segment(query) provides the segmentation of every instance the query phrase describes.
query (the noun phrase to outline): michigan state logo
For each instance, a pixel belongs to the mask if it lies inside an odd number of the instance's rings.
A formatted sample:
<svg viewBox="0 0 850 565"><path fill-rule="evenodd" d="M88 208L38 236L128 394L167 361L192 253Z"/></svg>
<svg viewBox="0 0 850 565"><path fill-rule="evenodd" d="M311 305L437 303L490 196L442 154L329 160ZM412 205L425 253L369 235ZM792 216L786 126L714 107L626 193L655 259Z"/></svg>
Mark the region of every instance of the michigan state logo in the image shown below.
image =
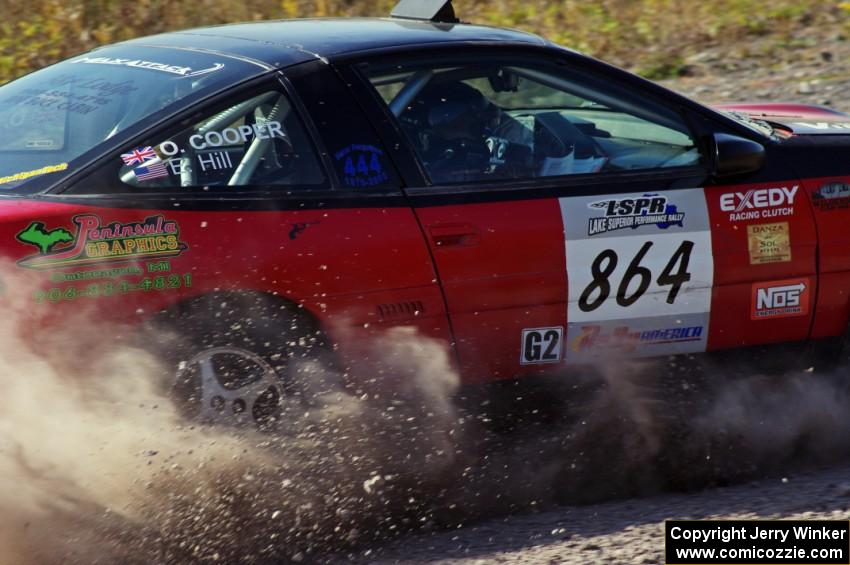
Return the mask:
<svg viewBox="0 0 850 565"><path fill-rule="evenodd" d="M63 228L58 228L48 231L45 229L45 225L41 222L32 222L26 229L19 233L16 237L19 241L37 246L43 255L49 253L55 245L62 243L68 243L74 241L74 236L67 230Z"/></svg>

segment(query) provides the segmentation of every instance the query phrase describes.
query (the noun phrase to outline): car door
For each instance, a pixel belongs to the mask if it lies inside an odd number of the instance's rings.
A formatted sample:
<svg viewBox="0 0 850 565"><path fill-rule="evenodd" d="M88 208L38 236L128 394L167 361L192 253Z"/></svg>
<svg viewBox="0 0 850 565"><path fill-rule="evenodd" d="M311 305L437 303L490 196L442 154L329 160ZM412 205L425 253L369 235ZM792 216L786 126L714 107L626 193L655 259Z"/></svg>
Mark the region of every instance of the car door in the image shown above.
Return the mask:
<svg viewBox="0 0 850 565"><path fill-rule="evenodd" d="M814 285L813 234L804 201L796 199L794 238L783 238L791 230L764 220L749 225L724 222L720 215L734 194L751 190L761 204L763 183L707 188L711 160L707 129L697 134L681 109L655 92L642 92L593 70L590 63L561 52L536 50L529 58L492 48L473 54L428 55L361 63L357 71L373 89L372 99L382 106L387 135L398 135L412 152L422 174L407 190L432 251L443 288L465 378L474 381L530 374L566 363L580 364L620 358L690 353L757 342L743 338L744 328L769 341L772 327L784 328L783 338L805 338L809 329L799 318L755 317L751 302L760 282L785 287L794 275ZM798 248L797 253L748 249L772 238ZM769 191L770 209L795 195L791 177L782 196ZM773 163L767 174L783 176Z"/></svg>
<svg viewBox="0 0 850 565"><path fill-rule="evenodd" d="M30 207L26 220L38 220L45 230L65 230L74 241L40 253L19 233L18 265L43 274L50 281L34 299L45 309L82 302L101 307L103 315L127 321L174 306L191 297L246 290L268 294L309 311L348 359L364 337L389 326L401 324L417 327L422 334L448 342L450 338L442 297L428 251L414 215L400 192L399 180L379 140L335 76L313 77L314 67L291 69L291 82L278 74L222 95L204 105L190 109L162 127L113 149L91 173Z"/></svg>

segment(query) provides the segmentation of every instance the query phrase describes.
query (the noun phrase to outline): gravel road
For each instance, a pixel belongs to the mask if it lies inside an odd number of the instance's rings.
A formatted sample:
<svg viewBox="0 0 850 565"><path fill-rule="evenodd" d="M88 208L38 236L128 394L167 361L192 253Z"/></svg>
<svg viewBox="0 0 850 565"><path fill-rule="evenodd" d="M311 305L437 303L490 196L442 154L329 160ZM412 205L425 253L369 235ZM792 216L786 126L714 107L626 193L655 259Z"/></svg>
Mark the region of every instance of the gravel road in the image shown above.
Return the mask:
<svg viewBox="0 0 850 565"><path fill-rule="evenodd" d="M850 462L830 469L687 494L666 495L577 507L568 507L532 515L510 517L500 520L480 523L460 530L410 538L370 553L367 560L377 565L426 563L460 565L493 563L516 564L571 564L608 563L628 565L663 563L663 521L669 519L847 519L850 514Z"/></svg>

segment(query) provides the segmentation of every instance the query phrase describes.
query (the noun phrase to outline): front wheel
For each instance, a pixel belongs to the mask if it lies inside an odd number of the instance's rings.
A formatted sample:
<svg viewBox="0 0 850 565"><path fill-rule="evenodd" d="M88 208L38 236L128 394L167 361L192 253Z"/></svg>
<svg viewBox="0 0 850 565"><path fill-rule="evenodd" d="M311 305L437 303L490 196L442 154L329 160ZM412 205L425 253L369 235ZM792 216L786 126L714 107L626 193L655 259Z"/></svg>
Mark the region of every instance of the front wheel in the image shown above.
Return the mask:
<svg viewBox="0 0 850 565"><path fill-rule="evenodd" d="M329 365L330 349L316 323L292 305L258 293L231 293L198 298L164 312L151 322L149 329L165 369L165 386L182 414L190 419L209 424L240 426L248 425L268 429L285 420L287 410L301 411L323 394L339 389Z"/></svg>

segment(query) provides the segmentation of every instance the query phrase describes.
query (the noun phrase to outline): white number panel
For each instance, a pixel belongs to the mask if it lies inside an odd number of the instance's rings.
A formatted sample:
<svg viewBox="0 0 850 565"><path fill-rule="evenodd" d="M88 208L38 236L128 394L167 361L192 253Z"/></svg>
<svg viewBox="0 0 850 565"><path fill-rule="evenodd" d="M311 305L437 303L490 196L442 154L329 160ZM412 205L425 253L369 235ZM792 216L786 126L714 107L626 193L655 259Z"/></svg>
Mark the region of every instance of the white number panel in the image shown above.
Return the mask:
<svg viewBox="0 0 850 565"><path fill-rule="evenodd" d="M565 198L560 201L565 231L568 286L568 325L565 355L566 362L585 362L614 356L639 357L704 351L707 341L713 279L712 245L705 197L702 188L654 193L621 194L606 196Z"/></svg>
<svg viewBox="0 0 850 565"><path fill-rule="evenodd" d="M568 322L642 318L657 316L709 312L713 274L710 232L696 232L687 234L665 234L652 237L638 236L570 241L566 245L569 293Z"/></svg>

